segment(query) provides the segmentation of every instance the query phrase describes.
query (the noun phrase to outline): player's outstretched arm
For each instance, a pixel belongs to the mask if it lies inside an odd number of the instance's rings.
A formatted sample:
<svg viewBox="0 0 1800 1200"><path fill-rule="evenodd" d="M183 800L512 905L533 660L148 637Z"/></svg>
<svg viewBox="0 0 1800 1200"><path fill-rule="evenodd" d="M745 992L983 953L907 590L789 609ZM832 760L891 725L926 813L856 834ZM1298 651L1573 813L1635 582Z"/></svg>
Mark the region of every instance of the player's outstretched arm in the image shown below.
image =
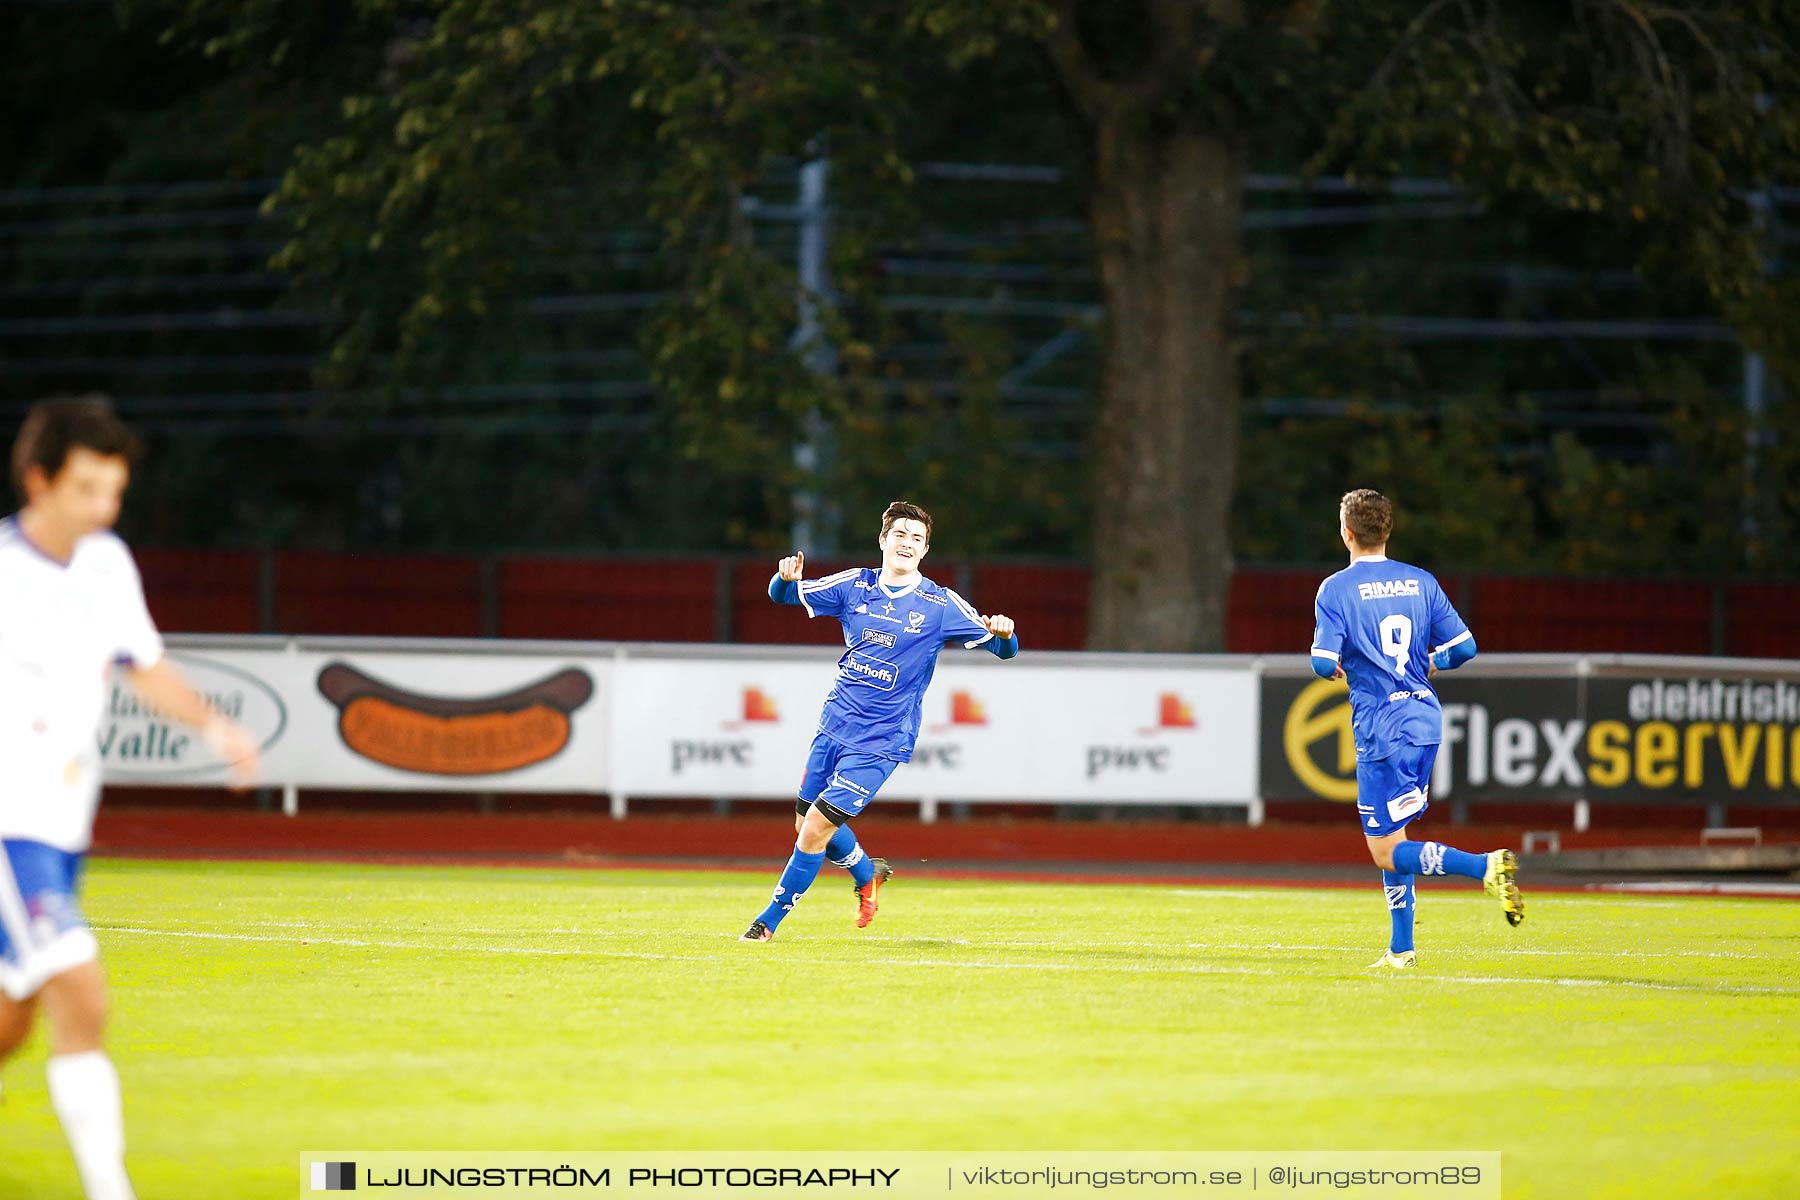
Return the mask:
<svg viewBox="0 0 1800 1200"><path fill-rule="evenodd" d="M1430 657L1430 674L1434 675L1439 671L1453 670L1475 657L1477 650L1472 633L1465 631L1463 634L1433 651Z"/></svg>
<svg viewBox="0 0 1800 1200"><path fill-rule="evenodd" d="M777 603L801 605L799 583L803 576L804 552L797 552L780 560L777 571L771 579L768 590L771 600Z"/></svg>
<svg viewBox="0 0 1800 1200"><path fill-rule="evenodd" d="M1003 615L983 616L980 621L994 637L982 643L982 647L1003 660L1011 659L1018 655L1020 648L1013 619Z"/></svg>
<svg viewBox="0 0 1800 1200"><path fill-rule="evenodd" d="M132 684L149 707L199 731L211 750L230 766L235 786L242 788L254 785L259 767L259 749L254 737L236 723L213 711L166 657L150 667L128 669Z"/></svg>

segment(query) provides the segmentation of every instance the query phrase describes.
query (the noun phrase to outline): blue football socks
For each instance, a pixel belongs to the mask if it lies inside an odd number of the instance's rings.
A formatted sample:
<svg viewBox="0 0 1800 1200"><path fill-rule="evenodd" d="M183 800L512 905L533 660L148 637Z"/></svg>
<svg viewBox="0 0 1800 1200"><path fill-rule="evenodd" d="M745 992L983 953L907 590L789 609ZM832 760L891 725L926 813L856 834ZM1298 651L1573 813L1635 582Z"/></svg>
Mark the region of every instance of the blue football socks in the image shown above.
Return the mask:
<svg viewBox="0 0 1800 1200"><path fill-rule="evenodd" d="M866 886L872 881L874 873L873 863L863 850L847 823L837 828L825 851L826 857L836 865L846 868L851 873L855 886L859 888Z"/></svg>
<svg viewBox="0 0 1800 1200"><path fill-rule="evenodd" d="M825 858L825 852L811 853L802 851L796 845L775 889L771 902L758 919L773 932L782 920L811 886L820 871Z"/></svg>
<svg viewBox="0 0 1800 1200"><path fill-rule="evenodd" d="M1414 950L1413 935L1415 908L1414 875L1383 871L1382 878L1392 926L1390 951L1396 954Z"/></svg>
<svg viewBox="0 0 1800 1200"><path fill-rule="evenodd" d="M1435 842L1420 842L1404 841L1395 846L1393 852L1393 865L1396 873L1406 875L1459 875L1479 880L1484 879L1487 863L1487 855L1469 853Z"/></svg>

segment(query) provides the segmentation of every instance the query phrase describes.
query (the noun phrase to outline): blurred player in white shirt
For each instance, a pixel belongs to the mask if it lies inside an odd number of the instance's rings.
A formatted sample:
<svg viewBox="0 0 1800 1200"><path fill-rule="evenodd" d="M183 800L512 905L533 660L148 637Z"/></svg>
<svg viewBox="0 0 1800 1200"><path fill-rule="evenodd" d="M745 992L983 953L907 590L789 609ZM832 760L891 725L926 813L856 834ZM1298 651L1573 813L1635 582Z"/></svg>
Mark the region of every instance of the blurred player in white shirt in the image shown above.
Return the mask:
<svg viewBox="0 0 1800 1200"><path fill-rule="evenodd" d="M50 1055L46 1071L49 1091L90 1200L129 1200L119 1079L102 1046L107 1001L95 940L78 907L78 887L101 787L97 735L112 670L123 670L149 707L198 729L242 786L255 778L257 745L242 729L212 711L164 656L130 551L110 530L118 515L137 442L103 397L46 400L29 411L14 446L11 475L25 507L0 525L0 1062L26 1040L41 1001L47 1017Z"/></svg>

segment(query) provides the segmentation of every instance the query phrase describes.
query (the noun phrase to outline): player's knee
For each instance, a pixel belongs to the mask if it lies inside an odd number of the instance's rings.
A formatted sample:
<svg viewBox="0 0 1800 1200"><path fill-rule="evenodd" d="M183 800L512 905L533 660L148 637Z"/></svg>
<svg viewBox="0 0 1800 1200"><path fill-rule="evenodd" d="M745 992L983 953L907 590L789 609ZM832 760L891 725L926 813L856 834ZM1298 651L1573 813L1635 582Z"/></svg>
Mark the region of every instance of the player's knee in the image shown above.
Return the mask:
<svg viewBox="0 0 1800 1200"><path fill-rule="evenodd" d="M1383 841L1379 842L1371 841L1368 847L1372 858L1375 864L1384 871L1392 871L1394 866L1393 853L1393 844Z"/></svg>

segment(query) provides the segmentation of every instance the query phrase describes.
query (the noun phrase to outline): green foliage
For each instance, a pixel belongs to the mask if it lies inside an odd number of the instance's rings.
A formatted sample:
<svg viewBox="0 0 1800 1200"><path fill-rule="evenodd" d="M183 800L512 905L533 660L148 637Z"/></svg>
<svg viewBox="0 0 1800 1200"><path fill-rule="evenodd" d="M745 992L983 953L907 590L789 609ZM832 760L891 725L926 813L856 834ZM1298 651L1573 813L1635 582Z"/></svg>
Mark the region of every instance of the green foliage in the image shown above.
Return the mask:
<svg viewBox="0 0 1800 1200"><path fill-rule="evenodd" d="M1644 8L1631 0L1571 0L1563 5L1493 1L1424 5L1401 30L1391 4L1370 0L1337 8L1340 22L1373 10L1388 22L1390 42L1365 86L1354 91L1313 164L1316 169L1342 166L1377 178L1422 166L1464 182L1479 195L1590 216L1596 224L1628 231L1645 276L1673 286L1697 285L1752 344L1777 339L1793 324L1766 276L1766 244L1749 201L1754 189L1786 179L1800 159L1800 9L1777 0L1693 0Z"/></svg>
<svg viewBox="0 0 1800 1200"><path fill-rule="evenodd" d="M1726 351L1653 364L1606 346L1572 367L1555 345L1403 345L1375 328L1376 314L1467 312L1470 262L1553 263L1579 273L1630 262L1650 286L1626 299L1583 285L1547 297L1517 285L1496 303L1518 320L1559 312L1718 315L1763 353L1790 393L1800 377L1800 280L1768 267L1778 248L1755 197L1800 162L1800 10L1776 0L1435 4L1374 0L1236 5L932 0L542 0L120 0L121 27L93 35L33 6L6 7L4 58L16 116L3 160L18 183L275 175L289 301L328 320L323 386L350 434L288 442L195 442L146 477L146 525L192 537L209 454L238 454L283 482L226 506L240 529L267 536L457 544L742 545L786 528L799 432L819 413L838 448L820 483L854 514L912 492L977 535L970 551L1083 555L1088 513L1108 492L1083 459L1044 453L1041 418L1001 383L1031 344L995 322L900 319L883 309L882 257L921 234L1006 215L915 173L930 158L1055 163L1067 176L1036 194L1047 216L1081 217L1090 198L1093 126L1055 47L1076 37L1117 103L1138 105L1144 129L1200 124L1233 137L1255 169L1453 177L1487 210L1480 220L1321 236L1253 231L1216 254L1258 319L1236 330L1247 408L1235 536L1240 559L1320 559L1335 553L1312 516L1342 486L1384 479L1406 501L1413 532L1437 559L1474 565L1591 570L1785 569L1781 548L1800 528L1800 419L1786 400L1745 429ZM547 398L506 402L528 430L349 444L360 422L457 413L482 386L566 382L545 360L628 343L657 390L626 422L578 419ZM833 294L816 298L839 366L820 374L804 361L792 226L769 211L792 201L794 163L823 150L831 160ZM1616 393L1650 428L1637 434L1539 436L1544 380ZM652 308L542 318L569 296L624 290L663 298ZM928 338L950 346L943 370L928 380L896 369L895 347ZM398 490L397 522L358 516L372 478ZM1094 395L1112 369L1087 357L1058 381ZM623 228L646 234L624 251L597 235ZM1092 301L1092 273L1056 296ZM1061 419L1092 424L1097 403Z"/></svg>

